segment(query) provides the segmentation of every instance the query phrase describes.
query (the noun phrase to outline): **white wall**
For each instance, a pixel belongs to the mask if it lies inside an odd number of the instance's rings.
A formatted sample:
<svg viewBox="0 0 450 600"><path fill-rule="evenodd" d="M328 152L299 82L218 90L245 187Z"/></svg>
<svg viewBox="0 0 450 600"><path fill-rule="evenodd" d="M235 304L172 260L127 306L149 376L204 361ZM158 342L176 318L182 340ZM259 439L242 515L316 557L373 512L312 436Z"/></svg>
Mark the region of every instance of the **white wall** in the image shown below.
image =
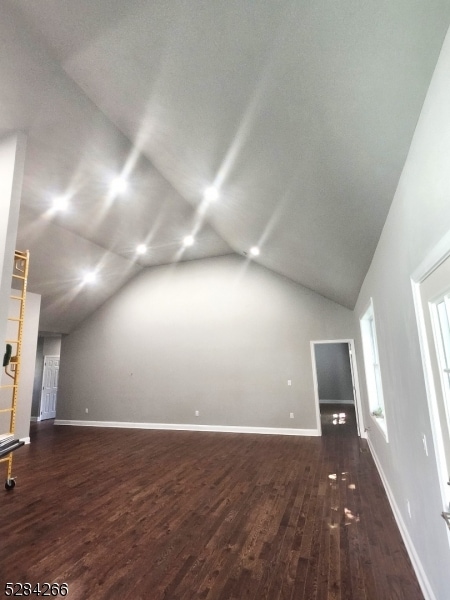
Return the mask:
<svg viewBox="0 0 450 600"><path fill-rule="evenodd" d="M19 133L0 139L0 274L0 341L3 348L7 323L8 309L8 300L10 292L13 263L17 231L25 154L26 140L23 134Z"/></svg>
<svg viewBox="0 0 450 600"><path fill-rule="evenodd" d="M250 263L235 255L145 270L72 333L63 338L57 418L63 419L230 426L317 429L310 348L310 339L352 338L354 334L354 323L351 311L257 265ZM196 419L195 410L201 411Z"/></svg>
<svg viewBox="0 0 450 600"><path fill-rule="evenodd" d="M18 400L17 404L15 433L17 438L29 438L31 407L32 401L35 363L41 296L28 292L26 297L24 326L23 331ZM11 406L12 394L11 390L1 390L1 403L4 408ZM14 300L9 300L9 316L18 316L19 302ZM8 336L17 340L17 322L8 322ZM9 415L3 415L0 421L0 429L2 433L9 431ZM11 384L12 380L1 370L1 384ZM15 351L15 345L12 350Z"/></svg>
<svg viewBox="0 0 450 600"><path fill-rule="evenodd" d="M442 508L418 336L410 279L413 272L435 245L450 229L450 39L448 34L429 90L392 206L372 263L361 290L355 311L356 323L367 307L370 297L373 298L389 438L388 444L369 416L366 402L365 424L372 423L369 433L369 439L386 480L397 514L418 569L424 569L422 581L428 588L427 597L442 600L450 598L450 551L445 522L440 515ZM426 456L422 440L423 433L427 438L430 455ZM363 365L360 341L357 348L361 373ZM407 510L407 500L411 507L411 518Z"/></svg>

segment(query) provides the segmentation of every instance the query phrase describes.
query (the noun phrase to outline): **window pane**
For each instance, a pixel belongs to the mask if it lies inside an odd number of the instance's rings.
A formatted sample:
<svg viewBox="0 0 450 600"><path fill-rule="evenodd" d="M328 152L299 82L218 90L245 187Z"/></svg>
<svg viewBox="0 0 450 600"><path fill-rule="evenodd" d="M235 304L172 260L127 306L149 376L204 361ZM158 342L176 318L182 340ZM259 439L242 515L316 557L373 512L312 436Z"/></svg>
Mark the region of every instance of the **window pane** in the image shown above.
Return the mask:
<svg viewBox="0 0 450 600"><path fill-rule="evenodd" d="M436 351L439 368L441 372L442 392L442 398L445 412L445 416L447 423L447 431L450 431L450 374L449 370L450 360L450 323L448 311L449 303L443 300L435 305L436 309L434 314L435 326L435 337ZM450 439L446 439L446 444L450 443ZM443 414L440 419L444 418Z"/></svg>
<svg viewBox="0 0 450 600"><path fill-rule="evenodd" d="M382 402L382 393L381 374L379 366L377 364L374 370L377 396L378 408L379 408L383 409Z"/></svg>
<svg viewBox="0 0 450 600"><path fill-rule="evenodd" d="M361 329L366 377L369 405L370 411L385 437L388 442L387 431L382 384L382 380L377 343L376 328L372 302L360 321Z"/></svg>
<svg viewBox="0 0 450 600"><path fill-rule="evenodd" d="M446 373L446 376L443 378L445 382L446 386L446 391L445 395L448 400L450 397L450 373Z"/></svg>
<svg viewBox="0 0 450 600"><path fill-rule="evenodd" d="M437 306L438 317L442 343L443 351L444 356L442 357L446 368L450 368L450 327L448 315L445 301L441 301Z"/></svg>
<svg viewBox="0 0 450 600"><path fill-rule="evenodd" d="M376 342L375 330L373 317L371 317L369 322L370 328L370 340L371 344L370 345L372 356L372 361L374 364L378 363L377 355Z"/></svg>

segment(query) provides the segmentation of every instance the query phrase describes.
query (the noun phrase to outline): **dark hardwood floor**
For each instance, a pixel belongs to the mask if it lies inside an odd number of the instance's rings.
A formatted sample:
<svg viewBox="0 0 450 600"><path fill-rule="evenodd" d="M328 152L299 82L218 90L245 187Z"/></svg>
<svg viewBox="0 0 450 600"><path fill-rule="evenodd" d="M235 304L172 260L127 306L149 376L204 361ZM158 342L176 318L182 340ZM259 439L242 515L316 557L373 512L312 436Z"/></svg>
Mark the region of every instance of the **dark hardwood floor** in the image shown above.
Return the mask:
<svg viewBox="0 0 450 600"><path fill-rule="evenodd" d="M6 582L67 582L70 600L113 600L117 599L174 600L206 599L211 600L419 600L423 599L367 445L357 437L353 409L328 407L332 414L323 415L323 438L66 427L45 423L32 425L32 443L16 452L14 463L17 486L12 492L0 491L0 594ZM333 413L346 412L346 418L333 425Z"/></svg>

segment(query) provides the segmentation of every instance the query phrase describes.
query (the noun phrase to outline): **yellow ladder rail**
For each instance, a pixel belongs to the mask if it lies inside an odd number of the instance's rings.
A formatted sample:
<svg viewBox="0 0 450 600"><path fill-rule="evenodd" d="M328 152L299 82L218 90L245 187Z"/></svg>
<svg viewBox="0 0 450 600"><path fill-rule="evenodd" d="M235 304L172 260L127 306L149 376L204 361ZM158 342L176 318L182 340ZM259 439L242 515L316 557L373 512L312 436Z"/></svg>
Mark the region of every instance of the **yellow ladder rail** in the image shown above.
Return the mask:
<svg viewBox="0 0 450 600"><path fill-rule="evenodd" d="M0 409L0 413L10 413L10 435L14 435L16 422L16 414L21 366L21 361L25 307L29 260L29 252L16 250L14 254L14 261L12 277L20 282L18 291L15 288L9 298L19 301L19 316L9 317L8 320L17 323L17 339L7 339L6 343L12 344L16 345L16 353L14 357L13 368L10 375L13 379L14 383L0 386L0 389L12 389L12 394L11 407ZM12 477L12 463L13 451L5 457L0 459L0 462L6 462L7 466L6 489L12 489L15 483Z"/></svg>

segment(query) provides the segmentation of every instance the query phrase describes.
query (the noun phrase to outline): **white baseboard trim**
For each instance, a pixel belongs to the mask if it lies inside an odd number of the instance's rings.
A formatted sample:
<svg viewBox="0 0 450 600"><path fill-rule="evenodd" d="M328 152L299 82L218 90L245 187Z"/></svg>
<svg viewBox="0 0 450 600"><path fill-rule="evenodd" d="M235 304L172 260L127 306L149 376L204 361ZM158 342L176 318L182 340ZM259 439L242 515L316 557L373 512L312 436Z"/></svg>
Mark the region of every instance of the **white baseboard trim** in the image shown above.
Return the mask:
<svg viewBox="0 0 450 600"><path fill-rule="evenodd" d="M319 404L335 404L352 405L354 404L354 400L340 400L324 399L320 399L319 402Z"/></svg>
<svg viewBox="0 0 450 600"><path fill-rule="evenodd" d="M40 417L32 416L30 418L31 423L32 422L40 422Z"/></svg>
<svg viewBox="0 0 450 600"><path fill-rule="evenodd" d="M54 425L104 427L127 428L163 430L178 430L208 432L233 433L267 434L274 435L311 436L320 436L317 429L272 428L270 427L253 427L213 425L179 424L157 423L143 423L102 421L68 420L55 419Z"/></svg>
<svg viewBox="0 0 450 600"><path fill-rule="evenodd" d="M432 589L425 571L410 536L387 479L385 475L373 446L370 441L370 438L367 438L370 451L382 481L395 518L411 561L423 594L426 600L437 600Z"/></svg>
<svg viewBox="0 0 450 600"><path fill-rule="evenodd" d="M26 445L29 444L30 444L30 437L28 436L29 437L20 438L20 441L23 441Z"/></svg>

